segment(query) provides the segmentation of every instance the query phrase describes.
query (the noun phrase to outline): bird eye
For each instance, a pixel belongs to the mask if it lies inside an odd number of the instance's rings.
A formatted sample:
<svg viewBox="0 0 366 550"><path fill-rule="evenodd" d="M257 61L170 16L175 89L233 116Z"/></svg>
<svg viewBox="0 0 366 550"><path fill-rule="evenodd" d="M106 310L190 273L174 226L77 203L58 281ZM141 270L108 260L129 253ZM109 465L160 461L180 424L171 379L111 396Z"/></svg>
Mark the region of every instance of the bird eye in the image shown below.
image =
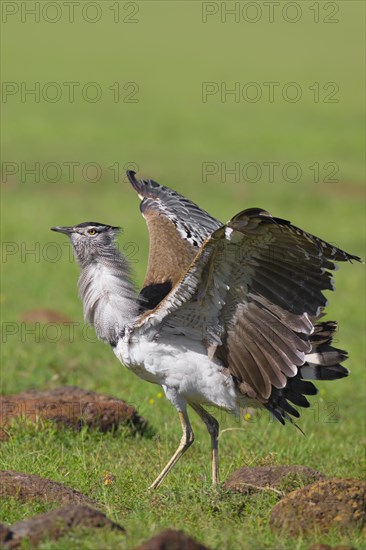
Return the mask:
<svg viewBox="0 0 366 550"><path fill-rule="evenodd" d="M89 235L94 235L98 232L94 229L89 229L88 232Z"/></svg>

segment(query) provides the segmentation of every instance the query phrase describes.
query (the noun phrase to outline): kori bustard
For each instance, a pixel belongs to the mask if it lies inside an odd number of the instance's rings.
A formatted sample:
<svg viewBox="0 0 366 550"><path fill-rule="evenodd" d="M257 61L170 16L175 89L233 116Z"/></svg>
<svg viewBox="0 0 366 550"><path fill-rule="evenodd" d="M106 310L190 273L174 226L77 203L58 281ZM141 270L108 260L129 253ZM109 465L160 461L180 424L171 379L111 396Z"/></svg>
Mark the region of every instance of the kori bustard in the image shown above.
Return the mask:
<svg viewBox="0 0 366 550"><path fill-rule="evenodd" d="M218 422L203 407L214 406L235 414L249 403L265 408L283 424L301 416L295 407L310 407L306 396L318 392L311 380L333 380L345 377L349 372L342 364L348 353L331 345L337 324L333 321L320 321L327 303L322 291L334 289L331 273L336 267L335 262L362 260L259 208L250 208L239 213L224 225L178 193L151 180L137 181L134 172L128 172L128 178L142 200L141 209L149 227L150 243L148 270L142 291L137 293L132 280L129 262L118 250L116 242L119 228L96 222L86 222L73 226L51 228L69 236L80 268L79 293L83 303L85 320L95 327L98 338L111 345L118 359L142 379L162 386L167 398L178 411L183 433L178 449L150 487L157 488L194 439L187 411L187 404L202 418L211 436L212 482L218 483Z"/></svg>

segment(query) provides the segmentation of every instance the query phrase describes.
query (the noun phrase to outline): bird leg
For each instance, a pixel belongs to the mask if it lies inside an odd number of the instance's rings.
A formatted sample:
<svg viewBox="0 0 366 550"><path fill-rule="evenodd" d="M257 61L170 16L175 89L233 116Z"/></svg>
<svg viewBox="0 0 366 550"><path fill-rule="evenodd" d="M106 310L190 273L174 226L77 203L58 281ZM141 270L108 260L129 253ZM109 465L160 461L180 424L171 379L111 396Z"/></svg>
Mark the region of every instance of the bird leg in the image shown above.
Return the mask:
<svg viewBox="0 0 366 550"><path fill-rule="evenodd" d="M194 440L194 436L193 431L190 424L188 416L186 411L179 411L178 413L182 428L182 432L183 432L181 440L177 450L159 475L151 485L149 489L155 489L159 487L167 475L184 453L190 446Z"/></svg>
<svg viewBox="0 0 366 550"><path fill-rule="evenodd" d="M212 484L216 484L219 483L219 474L218 451L218 443L219 425L216 419L212 416L204 409L199 405L190 403L191 406L204 422L206 426L211 437L212 475Z"/></svg>

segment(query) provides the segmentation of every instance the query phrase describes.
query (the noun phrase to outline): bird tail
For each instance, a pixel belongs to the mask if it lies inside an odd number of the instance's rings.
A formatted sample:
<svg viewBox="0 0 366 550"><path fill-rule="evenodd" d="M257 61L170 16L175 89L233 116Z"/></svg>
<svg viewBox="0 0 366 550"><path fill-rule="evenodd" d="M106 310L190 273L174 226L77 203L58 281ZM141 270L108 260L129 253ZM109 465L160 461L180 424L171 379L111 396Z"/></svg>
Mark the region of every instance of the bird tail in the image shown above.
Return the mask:
<svg viewBox="0 0 366 550"><path fill-rule="evenodd" d="M334 380L346 377L350 371L340 364L348 357L347 352L332 346L332 341L337 328L337 323L333 321L328 321L317 323L314 328L314 332L310 335L311 351L305 356L306 362L298 370L297 374L293 377L289 378L285 387L281 389L273 388L272 392L266 407L278 421L285 425L285 420L295 424L290 415L297 418L300 417L300 413L292 406L294 405L307 408L311 405L305 396L310 395L316 395L317 389L310 380Z"/></svg>
<svg viewBox="0 0 366 550"><path fill-rule="evenodd" d="M334 380L348 376L350 371L340 364L348 358L348 353L344 350L336 348L331 345L333 338L337 328L337 323L333 321L326 321L328 322L317 323L314 328L314 332L310 337L310 341L312 345L312 349L310 353L305 356L306 362L300 369L301 378L309 380Z"/></svg>

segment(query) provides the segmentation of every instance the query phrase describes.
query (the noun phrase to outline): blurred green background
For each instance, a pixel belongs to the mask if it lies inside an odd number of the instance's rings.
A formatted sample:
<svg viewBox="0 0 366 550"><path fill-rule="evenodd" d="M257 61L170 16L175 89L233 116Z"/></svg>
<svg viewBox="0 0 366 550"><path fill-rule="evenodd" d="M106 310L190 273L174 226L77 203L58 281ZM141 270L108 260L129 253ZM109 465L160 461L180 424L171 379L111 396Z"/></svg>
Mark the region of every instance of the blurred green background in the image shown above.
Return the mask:
<svg viewBox="0 0 366 550"><path fill-rule="evenodd" d="M19 325L14 335L3 331L2 393L10 393L32 388L51 388L63 384L77 384L87 389L109 392L136 404L140 412L148 417L158 432L165 429L170 438L158 456L162 464L176 444L178 429L174 411L163 400L151 407L156 389L123 370L105 345L85 341L82 332L82 310L76 292L77 266L72 262L66 242L49 232L51 225L70 225L90 220L124 226L121 245L133 258L137 284L142 285L148 250L147 230L138 210L138 199L123 176L125 168L136 168L139 177L151 177L189 197L223 222L242 209L258 205L355 254L364 255L364 2L316 2L278 3L271 23L268 4L259 1L256 8L247 3L182 1L103 2L75 5L74 22L70 22L70 10L60 1L58 11L47 2L40 2L39 21L25 10L34 8L34 2L2 2L2 217L4 278L1 293L3 327L19 322L24 311L42 308L55 310L79 323L72 344L65 333L54 344L43 334L32 336L25 325ZM301 426L315 438L312 444L300 440L296 449L290 448L294 435L290 428L272 427L274 438L256 448L255 458L277 449L284 464L300 456L303 463L345 475L360 475L355 464L361 460L364 416L364 267L345 265L336 276L337 293L330 296L329 317L340 320L339 344L350 351L351 378L325 387L327 399L336 403L341 420L339 424L314 423L314 415L305 412ZM187 523L182 520L179 525L212 546L222 544L228 534L195 519ZM208 440L198 422L193 424L205 449L196 448L185 465L207 464ZM223 441L234 457L239 445L243 450L234 463L240 467L248 450L240 433L233 432ZM146 529L135 534L134 543L156 530L167 521L161 508L153 526L146 515ZM21 458L17 468L43 474L50 473L41 461L36 466ZM223 478L232 471L232 460L223 457ZM173 476L182 491L183 467L178 466ZM265 529L258 545L274 544ZM133 514L122 519L136 526L142 517ZM154 453L151 441L138 453ZM10 507L9 521L22 514ZM148 473L150 479L159 468L153 462ZM269 82L274 83L274 99L269 98ZM109 512L118 518L121 512L111 506ZM241 10L234 15L227 13L237 5ZM17 457L25 452L20 439ZM72 102L68 92L73 85L75 96ZM334 462L329 464L330 449L334 450ZM274 176L270 179L269 166L273 162ZM92 102L94 91L100 94L99 100ZM81 487L75 472L74 487ZM236 88L237 95L223 93ZM194 474L190 482L200 484ZM249 519L245 529L254 528ZM291 101L296 91L299 101Z"/></svg>

